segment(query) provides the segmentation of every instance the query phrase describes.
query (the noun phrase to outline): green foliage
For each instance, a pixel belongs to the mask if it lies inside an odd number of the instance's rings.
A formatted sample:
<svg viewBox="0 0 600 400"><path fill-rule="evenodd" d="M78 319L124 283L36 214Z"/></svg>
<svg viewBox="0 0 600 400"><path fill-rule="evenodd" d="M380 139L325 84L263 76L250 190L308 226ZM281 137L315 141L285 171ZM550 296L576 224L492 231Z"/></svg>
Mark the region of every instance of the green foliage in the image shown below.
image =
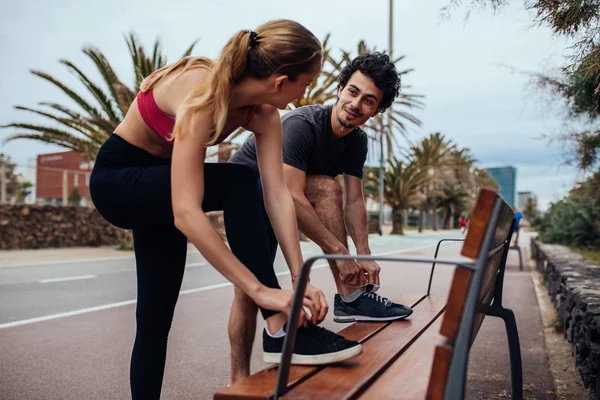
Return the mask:
<svg viewBox="0 0 600 400"><path fill-rule="evenodd" d="M409 226L418 226L421 231L423 227L424 210L442 211L444 229L448 229L453 219L457 225L460 215L470 212L480 188L499 189L488 173L476 167L477 161L467 148L458 148L456 144L438 131L411 145L402 159L390 159L384 174L384 200L392 209L393 232L401 233L406 211L418 209L418 217L409 213L406 221ZM367 168L365 172L365 196L378 200L379 175L377 168ZM432 227L437 230L437 224Z"/></svg>
<svg viewBox="0 0 600 400"><path fill-rule="evenodd" d="M548 211L541 220L538 228L541 240L548 243L557 243L567 245L574 245L584 248L600 248L600 215L598 205L588 201L582 196L578 194L570 194L570 195L552 204Z"/></svg>
<svg viewBox="0 0 600 400"><path fill-rule="evenodd" d="M29 181L24 181L22 182L21 182L17 191L15 194L16 202L19 203L23 203L28 195L32 192L33 188L33 184Z"/></svg>
<svg viewBox="0 0 600 400"><path fill-rule="evenodd" d="M6 194L8 202L15 201L18 203L22 203L29 194L31 193L33 185L31 182L24 180L23 176L15 172L16 164L12 163L11 157L4 153L0 153L0 165L4 165L4 177L6 184Z"/></svg>
<svg viewBox="0 0 600 400"><path fill-rule="evenodd" d="M590 249L583 249L576 247L570 246L570 249L575 252L582 255L585 258L590 261L592 261L600 265L600 249L596 250Z"/></svg>
<svg viewBox="0 0 600 400"><path fill-rule="evenodd" d="M531 223L533 221L538 217L540 213L538 208L537 201L535 198L530 197L529 199L528 197L524 210L522 210L525 219Z"/></svg>
<svg viewBox="0 0 600 400"><path fill-rule="evenodd" d="M80 204L81 200L81 196L79 192L78 188L75 187L71 192L68 198L68 202L70 205L74 205L76 206Z"/></svg>
<svg viewBox="0 0 600 400"><path fill-rule="evenodd" d="M392 210L393 225L392 234L403 234L404 214L405 210L420 203L422 197L421 188L425 181L425 175L423 171L419 169L414 162L394 159L388 161L388 166L384 173L384 199L385 203L391 206ZM378 168L370 168L366 170L365 179L365 193L372 196L378 192L379 182Z"/></svg>
<svg viewBox="0 0 600 400"><path fill-rule="evenodd" d="M559 334L564 332L564 325L562 320L558 315L555 317L554 324L554 328L556 333L560 333Z"/></svg>
<svg viewBox="0 0 600 400"><path fill-rule="evenodd" d="M134 249L134 245L132 241L127 240L119 243L117 250L124 251L133 251Z"/></svg>

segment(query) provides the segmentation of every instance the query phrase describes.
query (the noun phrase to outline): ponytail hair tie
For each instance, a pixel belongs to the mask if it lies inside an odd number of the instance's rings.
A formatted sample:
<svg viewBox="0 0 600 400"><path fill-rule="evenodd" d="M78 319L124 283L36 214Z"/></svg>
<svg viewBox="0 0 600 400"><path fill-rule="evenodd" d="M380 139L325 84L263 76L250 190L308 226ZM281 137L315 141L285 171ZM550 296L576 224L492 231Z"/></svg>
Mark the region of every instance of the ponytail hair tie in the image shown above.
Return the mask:
<svg viewBox="0 0 600 400"><path fill-rule="evenodd" d="M247 31L250 35L249 46L248 48L250 49L256 45L257 39L258 34L255 31L251 30L247 30L246 33Z"/></svg>

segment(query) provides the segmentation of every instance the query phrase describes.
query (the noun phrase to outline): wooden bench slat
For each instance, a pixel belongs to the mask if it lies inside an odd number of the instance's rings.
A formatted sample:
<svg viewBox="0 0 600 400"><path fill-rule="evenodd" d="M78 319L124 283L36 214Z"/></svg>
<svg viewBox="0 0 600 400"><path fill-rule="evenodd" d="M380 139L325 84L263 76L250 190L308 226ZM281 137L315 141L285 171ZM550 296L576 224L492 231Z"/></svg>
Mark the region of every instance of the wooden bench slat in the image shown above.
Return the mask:
<svg viewBox="0 0 600 400"><path fill-rule="evenodd" d="M435 347L433 360L433 364L426 398L428 400L442 400L444 396L447 379L453 350L452 347L447 344L440 344ZM433 368L437 363L437 368Z"/></svg>
<svg viewBox="0 0 600 400"><path fill-rule="evenodd" d="M235 399L244 400L265 400L273 396L278 372L277 366L271 366L227 388L222 389L213 396L215 400ZM360 322L349 325L338 333L348 339L363 342L382 329L390 323L388 322ZM294 385L306 378L319 371L324 366L310 366L292 365L290 369L290 373L288 381L288 385ZM424 295L413 293L400 296L393 300L397 303L415 305Z"/></svg>
<svg viewBox="0 0 600 400"><path fill-rule="evenodd" d="M489 252L486 256L487 260L484 266L484 274L478 296L478 303L473 325L471 342L477 335L494 294L499 270L502 264L504 254L507 250L507 239L512 228L514 217L514 213L505 202L502 207L495 226ZM471 257L478 256L484 239L486 230L491 221L491 217L495 203L499 197L498 193L488 190L481 190L478 197L472 218L473 227L468 231L462 251L463 255ZM477 252L472 249L476 244Z"/></svg>
<svg viewBox="0 0 600 400"><path fill-rule="evenodd" d="M411 345L441 315L446 303L446 298L438 298L430 296L419 303L410 320L396 321L390 324L363 344L363 353L359 356L345 362L328 366L318 373L301 383L283 396L284 399L302 399L325 398L330 400L351 398L366 387L372 380L376 379L394 359Z"/></svg>
<svg viewBox="0 0 600 400"><path fill-rule="evenodd" d="M440 317L396 360L358 399L424 399L426 396L432 366L434 357L434 350L437 344L441 343L443 340L442 336L437 333L442 321Z"/></svg>
<svg viewBox="0 0 600 400"><path fill-rule="evenodd" d="M470 281L472 276L472 271L461 267L456 267L453 275L452 282L448 297L448 301L442 324L441 323L440 333L451 339L455 339L458 334L459 327L462 316L463 308L466 299Z"/></svg>

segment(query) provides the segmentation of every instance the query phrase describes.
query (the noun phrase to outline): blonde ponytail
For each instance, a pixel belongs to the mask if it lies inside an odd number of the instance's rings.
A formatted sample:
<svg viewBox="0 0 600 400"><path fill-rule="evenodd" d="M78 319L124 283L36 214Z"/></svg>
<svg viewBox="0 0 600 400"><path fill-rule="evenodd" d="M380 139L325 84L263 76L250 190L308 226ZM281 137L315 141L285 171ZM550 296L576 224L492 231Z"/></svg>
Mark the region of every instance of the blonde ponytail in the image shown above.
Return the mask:
<svg viewBox="0 0 600 400"><path fill-rule="evenodd" d="M212 68L208 78L189 94L177 113L173 136L176 138L183 134L184 123L189 124L189 119L200 109L212 116L211 126L212 130L210 139L206 142L207 146L215 144L225 127L228 116L231 87L245 77L264 79L275 73L287 75L291 81L295 81L299 74L308 72L321 57L321 45L314 35L299 23L289 20L274 20L261 25L255 32L248 30L240 31L230 38L221 53L219 59Z"/></svg>

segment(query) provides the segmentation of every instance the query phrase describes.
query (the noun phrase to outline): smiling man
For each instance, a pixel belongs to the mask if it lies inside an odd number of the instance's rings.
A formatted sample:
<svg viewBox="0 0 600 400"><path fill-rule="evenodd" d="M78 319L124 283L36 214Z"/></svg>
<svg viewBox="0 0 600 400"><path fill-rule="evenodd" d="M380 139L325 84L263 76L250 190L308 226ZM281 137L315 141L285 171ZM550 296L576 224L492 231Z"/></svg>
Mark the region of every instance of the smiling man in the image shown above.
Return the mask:
<svg viewBox="0 0 600 400"><path fill-rule="evenodd" d="M399 94L400 78L394 65L386 53L372 52L359 56L346 65L339 78L337 102L331 106L314 105L301 107L282 116L284 176L295 205L299 229L327 254L348 254L347 233L351 236L359 255L370 255L366 208L363 193L363 169L367 154L367 135L360 127L372 117L385 111ZM337 289L334 301L334 320L338 322L369 321L387 321L405 318L413 312L410 308L393 302L374 293L380 285L380 266L375 262L358 262L351 260L329 261ZM257 309L251 299L236 289L229 324L229 333L232 351L232 383L249 375L250 355L254 338ZM248 165L258 173L255 139L251 137L228 162ZM271 230L271 253L274 260L278 242ZM340 174L344 176L345 202L341 186L334 178ZM368 285L359 285L357 277L368 279ZM294 285L297 277L291 277Z"/></svg>

